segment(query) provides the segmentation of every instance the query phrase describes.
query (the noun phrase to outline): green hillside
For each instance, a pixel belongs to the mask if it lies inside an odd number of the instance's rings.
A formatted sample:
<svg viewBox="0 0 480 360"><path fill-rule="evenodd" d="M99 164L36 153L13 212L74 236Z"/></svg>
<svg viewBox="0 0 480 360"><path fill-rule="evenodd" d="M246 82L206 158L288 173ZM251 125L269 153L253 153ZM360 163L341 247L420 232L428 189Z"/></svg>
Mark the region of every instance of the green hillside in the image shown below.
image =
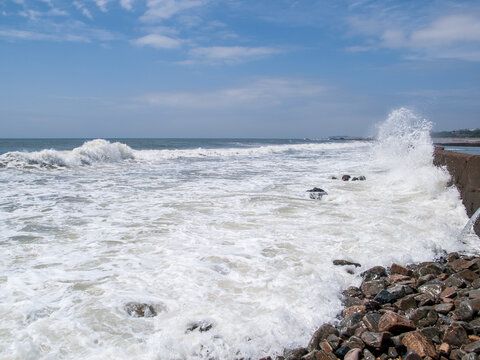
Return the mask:
<svg viewBox="0 0 480 360"><path fill-rule="evenodd" d="M459 130L448 131L432 132L431 134L433 138L480 138L480 129L461 129Z"/></svg>

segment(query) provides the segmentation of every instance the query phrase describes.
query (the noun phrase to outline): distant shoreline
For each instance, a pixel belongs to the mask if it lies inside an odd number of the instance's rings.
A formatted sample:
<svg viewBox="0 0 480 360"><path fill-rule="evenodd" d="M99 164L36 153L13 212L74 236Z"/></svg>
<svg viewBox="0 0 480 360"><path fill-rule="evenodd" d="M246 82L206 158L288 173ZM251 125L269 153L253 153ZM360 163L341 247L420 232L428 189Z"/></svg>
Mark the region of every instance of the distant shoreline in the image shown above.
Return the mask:
<svg viewBox="0 0 480 360"><path fill-rule="evenodd" d="M464 146L468 147L469 146L473 147L480 146L480 138L434 138L432 139L435 145L444 146Z"/></svg>

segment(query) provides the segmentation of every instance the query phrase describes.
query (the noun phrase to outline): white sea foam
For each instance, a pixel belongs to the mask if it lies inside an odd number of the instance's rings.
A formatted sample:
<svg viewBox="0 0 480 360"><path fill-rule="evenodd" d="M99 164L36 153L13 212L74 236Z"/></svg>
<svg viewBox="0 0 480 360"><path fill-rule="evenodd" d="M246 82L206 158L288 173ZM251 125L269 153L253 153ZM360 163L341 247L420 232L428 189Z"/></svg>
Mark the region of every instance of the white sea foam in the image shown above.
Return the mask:
<svg viewBox="0 0 480 360"><path fill-rule="evenodd" d="M447 188L448 175L431 164L432 147L428 135L428 124L406 109L392 113L379 132L379 142L324 143L269 145L241 148L204 148L185 150L133 150L124 145L95 140L69 152L10 153L1 160L16 156L24 169L29 162L67 167L69 171L17 171L10 159L0 173L0 226L2 230L0 258L0 359L211 359L257 358L280 353L283 348L305 345L315 328L324 321L333 321L341 305L338 295L342 288L360 281L358 273L372 265L429 260L443 250L471 250L475 247L455 240L467 219L456 188ZM129 317L124 305L133 301L155 305L159 315L148 318ZM362 263L353 276L331 262L339 257ZM320 200L310 200L304 191L317 185L329 193ZM346 182L331 179L331 175L366 175L367 181ZM210 331L187 330L194 321L212 323Z"/></svg>

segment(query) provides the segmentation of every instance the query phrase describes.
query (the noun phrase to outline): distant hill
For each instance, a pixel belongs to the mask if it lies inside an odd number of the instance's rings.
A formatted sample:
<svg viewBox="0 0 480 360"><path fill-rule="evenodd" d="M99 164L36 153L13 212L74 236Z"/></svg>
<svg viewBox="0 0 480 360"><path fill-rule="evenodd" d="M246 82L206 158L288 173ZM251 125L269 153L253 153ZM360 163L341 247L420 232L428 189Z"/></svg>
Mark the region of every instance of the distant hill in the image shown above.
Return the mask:
<svg viewBox="0 0 480 360"><path fill-rule="evenodd" d="M480 129L459 129L461 130L446 131L436 132L432 132L431 135L434 138L480 138Z"/></svg>

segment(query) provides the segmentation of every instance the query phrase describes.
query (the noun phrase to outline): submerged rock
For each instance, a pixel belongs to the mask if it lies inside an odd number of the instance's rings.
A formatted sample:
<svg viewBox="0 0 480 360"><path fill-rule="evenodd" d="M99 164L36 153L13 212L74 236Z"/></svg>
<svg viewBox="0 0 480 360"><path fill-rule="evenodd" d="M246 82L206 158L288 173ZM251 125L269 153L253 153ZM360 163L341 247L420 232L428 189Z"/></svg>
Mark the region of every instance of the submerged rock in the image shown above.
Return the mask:
<svg viewBox="0 0 480 360"><path fill-rule="evenodd" d="M193 322L188 324L186 331L186 333L188 333L198 329L199 332L206 332L212 329L213 328L213 324L207 321L203 320L201 321Z"/></svg>
<svg viewBox="0 0 480 360"><path fill-rule="evenodd" d="M349 181L351 177L350 175L343 175L342 178L343 181Z"/></svg>
<svg viewBox="0 0 480 360"><path fill-rule="evenodd" d="M311 199L316 199L320 200L324 195L328 195L328 193L324 190L320 188L315 187L312 189L306 191L311 194L309 194L309 195Z"/></svg>
<svg viewBox="0 0 480 360"><path fill-rule="evenodd" d="M352 265L356 267L360 267L362 265L360 264L355 262L351 262L346 260L333 260L333 264L339 266L345 266Z"/></svg>
<svg viewBox="0 0 480 360"><path fill-rule="evenodd" d="M130 316L139 318L140 317L153 317L157 315L157 312L154 306L150 304L133 302L130 302L125 305L125 310Z"/></svg>

